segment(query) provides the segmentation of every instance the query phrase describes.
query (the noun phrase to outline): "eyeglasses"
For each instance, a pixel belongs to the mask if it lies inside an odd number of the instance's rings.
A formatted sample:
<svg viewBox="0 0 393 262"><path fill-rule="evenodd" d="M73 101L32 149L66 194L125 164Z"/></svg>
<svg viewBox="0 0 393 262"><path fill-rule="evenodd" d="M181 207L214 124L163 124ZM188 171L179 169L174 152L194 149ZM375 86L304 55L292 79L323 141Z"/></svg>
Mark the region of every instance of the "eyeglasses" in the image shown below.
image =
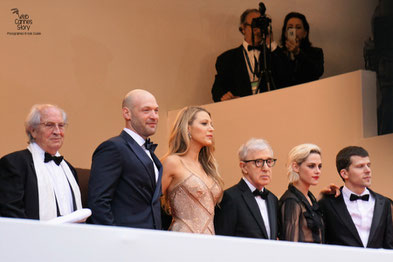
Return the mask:
<svg viewBox="0 0 393 262"><path fill-rule="evenodd" d="M263 167L265 163L269 167L273 167L275 164L277 160L278 159L274 159L271 158L267 159L262 159L248 160L244 160L242 161L246 163L250 162L254 162L255 166L258 167Z"/></svg>
<svg viewBox="0 0 393 262"><path fill-rule="evenodd" d="M45 128L52 131L56 129L56 126L60 131L64 131L68 124L66 123L61 123L47 122L43 122L45 123L41 123L39 124L44 126L44 128Z"/></svg>

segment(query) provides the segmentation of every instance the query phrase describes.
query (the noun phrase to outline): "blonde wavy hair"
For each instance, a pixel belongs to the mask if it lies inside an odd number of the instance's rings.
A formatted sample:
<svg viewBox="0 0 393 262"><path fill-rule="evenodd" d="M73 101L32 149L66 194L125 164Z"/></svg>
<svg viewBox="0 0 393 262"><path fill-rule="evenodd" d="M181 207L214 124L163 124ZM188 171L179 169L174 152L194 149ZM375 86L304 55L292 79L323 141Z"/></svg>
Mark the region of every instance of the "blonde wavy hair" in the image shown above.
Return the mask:
<svg viewBox="0 0 393 262"><path fill-rule="evenodd" d="M188 132L188 127L193 123L196 118L196 114L200 112L206 112L210 116L212 115L205 109L201 107L194 106L190 106L182 109L178 114L174 124L171 130L169 141L169 149L164 158L171 154L175 154L180 156L184 155L188 152L190 145L190 138ZM215 180L222 189L223 186L223 181L218 171L218 166L215 158L213 154L215 150L214 141L211 146L203 146L199 153L199 161L207 175L213 178L214 182Z"/></svg>
<svg viewBox="0 0 393 262"><path fill-rule="evenodd" d="M299 166L307 159L310 154L315 153L321 155L321 151L319 147L317 145L313 144L302 144L292 148L288 155L287 170L288 178L290 183L294 184L293 183L298 181L299 179L299 174L294 171L292 165L293 162L297 163Z"/></svg>

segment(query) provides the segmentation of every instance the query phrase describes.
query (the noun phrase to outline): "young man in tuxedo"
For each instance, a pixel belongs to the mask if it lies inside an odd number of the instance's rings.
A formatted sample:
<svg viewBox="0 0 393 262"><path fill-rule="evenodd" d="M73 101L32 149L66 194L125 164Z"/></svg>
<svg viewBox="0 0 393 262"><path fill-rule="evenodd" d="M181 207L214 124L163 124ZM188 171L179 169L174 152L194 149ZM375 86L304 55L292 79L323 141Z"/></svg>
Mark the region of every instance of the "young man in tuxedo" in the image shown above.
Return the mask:
<svg viewBox="0 0 393 262"><path fill-rule="evenodd" d="M336 157L336 164L337 170L344 183L339 198L332 195L326 195L319 203L324 215L326 238L326 242L330 244L374 248L380 248L393 249L393 233L391 205L389 200L385 197L375 192L370 189L372 175L369 156L368 152L364 148L355 146L350 146L341 150Z"/></svg>
<svg viewBox="0 0 393 262"><path fill-rule="evenodd" d="M33 106L25 122L25 130L29 140L27 149L15 152L4 156L0 161L0 212L1 216L9 217L48 220L67 214L82 208L80 191L77 181L77 175L74 168L60 156L59 151L63 144L64 140L65 131L67 124L67 115L62 109L56 106L48 104L38 104Z"/></svg>
<svg viewBox="0 0 393 262"><path fill-rule="evenodd" d="M277 217L278 203L278 198L265 187L270 183L272 174L272 168L277 160L273 158L273 152L270 146L265 140L253 138L239 148L239 163L243 176L239 183L224 191L223 199L216 209L214 222L216 235L221 235L268 239L277 239L278 233Z"/></svg>
<svg viewBox="0 0 393 262"><path fill-rule="evenodd" d="M128 93L125 97L122 104L122 114L125 121L125 127L119 136L114 137L102 143L94 152L88 189L88 206L92 210L91 223L98 224L122 226L151 229L161 229L161 213L160 206L162 165L153 152L157 145L151 143L148 137L156 132L159 117L158 112L158 105L153 95L145 90L136 89Z"/></svg>

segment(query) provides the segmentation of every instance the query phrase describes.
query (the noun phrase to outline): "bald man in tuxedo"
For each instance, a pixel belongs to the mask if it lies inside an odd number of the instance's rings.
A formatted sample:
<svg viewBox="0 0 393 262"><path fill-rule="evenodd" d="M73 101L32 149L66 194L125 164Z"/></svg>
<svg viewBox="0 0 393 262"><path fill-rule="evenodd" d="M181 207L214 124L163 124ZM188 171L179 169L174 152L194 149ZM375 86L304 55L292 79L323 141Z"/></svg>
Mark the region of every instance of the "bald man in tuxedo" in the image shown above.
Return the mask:
<svg viewBox="0 0 393 262"><path fill-rule="evenodd" d="M88 206L92 211L91 222L95 224L121 226L150 229L161 229L161 211L160 206L162 165L154 153L155 145L147 138L155 133L159 119L158 110L158 105L154 96L145 90L135 89L128 93L123 100L122 107L122 113L125 123L125 127L119 135L104 142L94 151L88 189Z"/></svg>

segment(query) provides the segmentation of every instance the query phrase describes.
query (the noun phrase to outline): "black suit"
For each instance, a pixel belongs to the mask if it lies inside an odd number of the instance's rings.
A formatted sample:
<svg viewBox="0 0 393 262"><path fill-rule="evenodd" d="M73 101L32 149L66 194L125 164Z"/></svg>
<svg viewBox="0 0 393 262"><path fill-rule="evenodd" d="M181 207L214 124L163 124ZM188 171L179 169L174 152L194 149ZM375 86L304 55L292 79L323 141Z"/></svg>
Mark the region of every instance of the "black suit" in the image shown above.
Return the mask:
<svg viewBox="0 0 393 262"><path fill-rule="evenodd" d="M252 193L245 181L242 178L239 183L224 191L223 199L216 209L215 218L214 217L215 233L218 235L223 235L255 238L268 239L277 239L278 232L277 219L278 203L278 199L273 193L269 192L266 202L268 211L270 230L271 234L268 236L262 216L254 195Z"/></svg>
<svg viewBox="0 0 393 262"><path fill-rule="evenodd" d="M216 69L217 73L215 77L215 81L212 88L212 97L215 102L221 101L221 97L229 91L235 96L244 97L252 94L251 88L251 84L244 55L243 45L236 48L226 51L217 58L216 65ZM288 79L289 76L281 75L287 73L283 70L279 70L282 65L282 61L286 59L280 51L278 47L274 52L271 53L271 69L275 84L277 89L283 87L284 83L280 79ZM261 65L263 60L261 55L259 59Z"/></svg>
<svg viewBox="0 0 393 262"><path fill-rule="evenodd" d="M0 161L0 212L1 216L8 217L20 218L39 219L39 211L38 190L36 173L31 153L28 149L18 151L4 156ZM75 169L67 162L77 182L78 182L77 175ZM73 197L74 210L76 210L76 204L74 194L71 187L72 198Z"/></svg>
<svg viewBox="0 0 393 262"><path fill-rule="evenodd" d="M157 157L152 153L152 157L159 171L158 181L156 182L153 163L142 147L138 145L130 135L124 131L118 136L110 139L102 143L94 152L88 191L88 206L92 211L91 222L97 224L124 226L139 228L156 229L161 229L161 217L160 204L161 188L162 166Z"/></svg>
<svg viewBox="0 0 393 262"><path fill-rule="evenodd" d="M339 197L335 198L334 196L325 196L319 203L324 216L326 237L326 243L339 245L363 247L363 245L355 225L347 209L342 193ZM393 247L392 216L390 203L388 199L374 192L369 189L370 193L375 197L375 204L373 217L367 247L372 248L383 248L392 249Z"/></svg>

